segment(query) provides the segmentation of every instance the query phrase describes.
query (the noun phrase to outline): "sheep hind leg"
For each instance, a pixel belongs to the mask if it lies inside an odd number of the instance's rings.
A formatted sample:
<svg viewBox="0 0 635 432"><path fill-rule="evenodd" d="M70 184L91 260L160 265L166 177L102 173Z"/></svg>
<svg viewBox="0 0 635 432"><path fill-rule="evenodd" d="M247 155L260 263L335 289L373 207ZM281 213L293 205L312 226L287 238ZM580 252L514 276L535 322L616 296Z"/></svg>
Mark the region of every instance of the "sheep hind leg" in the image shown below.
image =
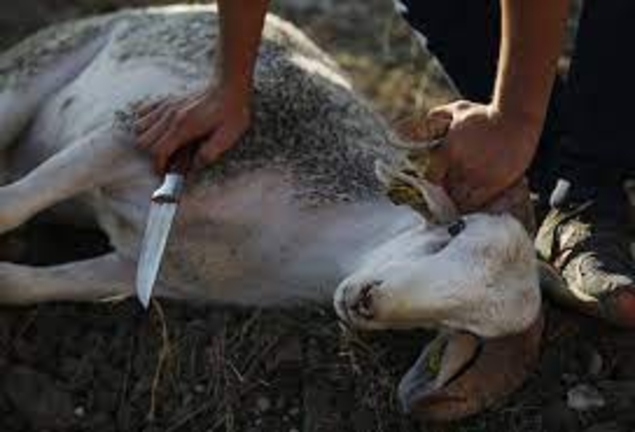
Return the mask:
<svg viewBox="0 0 635 432"><path fill-rule="evenodd" d="M76 49L70 54L62 57L53 63L42 72L31 78L26 82L20 84L8 85L3 89L0 81L0 150L4 149L12 143L24 129L35 114L44 100L57 91L77 76L90 64L106 45L110 36L105 32ZM13 59L5 54L0 56L0 63L17 64L19 59ZM9 69L6 73L9 78L19 71Z"/></svg>
<svg viewBox="0 0 635 432"><path fill-rule="evenodd" d="M21 305L52 301L96 301L121 296L129 295L133 292L136 263L120 257L117 253L113 252L93 259L46 267L39 267L1 262L0 267L0 303L5 304Z"/></svg>

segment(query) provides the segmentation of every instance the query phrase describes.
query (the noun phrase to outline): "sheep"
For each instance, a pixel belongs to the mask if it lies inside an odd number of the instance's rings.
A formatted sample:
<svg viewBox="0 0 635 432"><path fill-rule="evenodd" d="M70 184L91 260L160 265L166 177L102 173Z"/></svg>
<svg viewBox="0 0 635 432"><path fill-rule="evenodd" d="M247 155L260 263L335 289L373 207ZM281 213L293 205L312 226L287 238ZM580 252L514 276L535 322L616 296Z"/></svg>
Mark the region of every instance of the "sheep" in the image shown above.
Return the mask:
<svg viewBox="0 0 635 432"><path fill-rule="evenodd" d="M263 306L291 306L300 302L333 302L342 322L364 329L442 327L445 347L472 345L477 338L498 338L523 332L538 321L540 305L537 270L531 239L516 218L504 213L459 215L445 191L427 181L421 165L407 163L413 152L402 150L403 142L354 90L334 61L291 24L269 14L255 72L254 124L240 143L218 162L191 176L173 228L155 291L158 296L200 301ZM152 192L160 183L148 157L137 149L131 123L135 105L166 97L196 92L212 80L218 15L214 6L172 6L124 11L54 26L39 32L0 56L0 139L3 185L0 189L0 232L8 232L42 211L67 223L91 223L102 229L114 249L101 257L43 268L0 262L0 303L23 304L53 301L91 301L132 294L140 244ZM400 387L403 405L410 409L420 400L421 373L409 372ZM410 187L417 205L394 205L386 193L398 185ZM446 356L442 364L454 372L475 359L476 349ZM451 417L475 411L476 405L466 410L452 410Z"/></svg>

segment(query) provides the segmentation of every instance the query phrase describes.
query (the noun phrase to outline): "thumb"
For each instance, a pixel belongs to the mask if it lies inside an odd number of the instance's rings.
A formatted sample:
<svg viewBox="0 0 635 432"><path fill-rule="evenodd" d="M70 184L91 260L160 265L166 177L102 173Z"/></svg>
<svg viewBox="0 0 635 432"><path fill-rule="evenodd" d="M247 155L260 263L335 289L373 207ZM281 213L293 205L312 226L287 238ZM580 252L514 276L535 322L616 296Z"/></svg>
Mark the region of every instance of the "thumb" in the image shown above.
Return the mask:
<svg viewBox="0 0 635 432"><path fill-rule="evenodd" d="M431 139L438 139L442 138L447 134L454 119L454 113L453 104L448 105L441 105L430 110L426 116L425 123L426 128Z"/></svg>

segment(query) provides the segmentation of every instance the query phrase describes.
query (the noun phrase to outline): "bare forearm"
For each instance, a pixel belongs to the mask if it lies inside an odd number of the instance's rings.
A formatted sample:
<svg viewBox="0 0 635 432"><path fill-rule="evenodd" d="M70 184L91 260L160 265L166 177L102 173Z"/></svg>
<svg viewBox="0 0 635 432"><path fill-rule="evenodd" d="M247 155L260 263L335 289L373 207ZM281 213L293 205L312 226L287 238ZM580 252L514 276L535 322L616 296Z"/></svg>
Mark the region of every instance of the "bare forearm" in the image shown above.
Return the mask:
<svg viewBox="0 0 635 432"><path fill-rule="evenodd" d="M222 85L235 90L239 93L248 93L251 88L252 78L263 26L269 0L218 0L221 33L220 40L219 72Z"/></svg>
<svg viewBox="0 0 635 432"><path fill-rule="evenodd" d="M568 0L500 0L502 12L502 36L495 90L490 104L481 104L462 100L435 108L428 115L428 123L434 119L446 125L447 133L444 139L444 145L437 151L448 169L439 176L441 183L461 210L467 212L481 209L518 181L529 167L538 143L556 71L567 15Z"/></svg>
<svg viewBox="0 0 635 432"><path fill-rule="evenodd" d="M504 116L513 116L529 123L540 129L543 123L556 71L566 24L569 0L501 0L502 20L502 33L497 80L493 97L493 106Z"/></svg>

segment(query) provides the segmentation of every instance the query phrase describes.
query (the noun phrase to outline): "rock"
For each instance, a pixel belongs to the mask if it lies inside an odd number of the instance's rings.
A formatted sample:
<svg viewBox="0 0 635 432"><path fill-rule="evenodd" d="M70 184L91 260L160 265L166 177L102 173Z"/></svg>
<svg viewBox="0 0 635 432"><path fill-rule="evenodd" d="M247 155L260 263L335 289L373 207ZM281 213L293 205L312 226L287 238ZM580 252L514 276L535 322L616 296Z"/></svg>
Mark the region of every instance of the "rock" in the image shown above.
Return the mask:
<svg viewBox="0 0 635 432"><path fill-rule="evenodd" d="M75 423L75 407L70 394L62 389L52 378L47 375L24 366L17 366L10 369L7 373L4 383L4 389L17 414L30 423L34 429L41 429L52 430L67 429Z"/></svg>
<svg viewBox="0 0 635 432"><path fill-rule="evenodd" d="M264 412L268 411L271 407L271 403L269 399L263 396L262 396L257 399L257 405L258 411L263 412Z"/></svg>
<svg viewBox="0 0 635 432"><path fill-rule="evenodd" d="M604 407L606 403L604 398L600 392L595 388L586 384L581 384L569 390L567 396L567 403L568 407L577 411L587 411Z"/></svg>

